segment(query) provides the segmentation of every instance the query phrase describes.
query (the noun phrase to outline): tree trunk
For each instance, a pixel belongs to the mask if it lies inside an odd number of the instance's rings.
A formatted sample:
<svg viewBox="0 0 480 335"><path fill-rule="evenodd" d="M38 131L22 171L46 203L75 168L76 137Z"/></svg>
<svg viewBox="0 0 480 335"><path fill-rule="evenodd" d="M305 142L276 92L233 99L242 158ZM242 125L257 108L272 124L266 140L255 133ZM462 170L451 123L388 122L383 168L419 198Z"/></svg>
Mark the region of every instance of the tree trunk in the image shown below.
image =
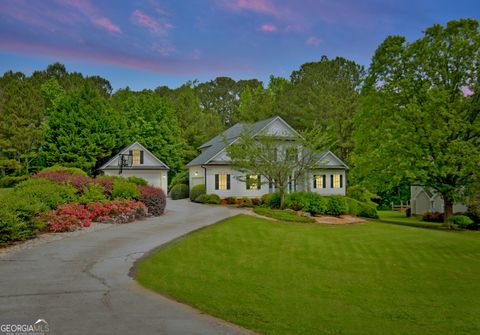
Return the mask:
<svg viewBox="0 0 480 335"><path fill-rule="evenodd" d="M284 209L285 205L285 187L279 187L278 190L280 198L280 209Z"/></svg>
<svg viewBox="0 0 480 335"><path fill-rule="evenodd" d="M453 200L449 197L445 195L441 195L443 196L444 204L444 222L447 223L449 217L453 215Z"/></svg>

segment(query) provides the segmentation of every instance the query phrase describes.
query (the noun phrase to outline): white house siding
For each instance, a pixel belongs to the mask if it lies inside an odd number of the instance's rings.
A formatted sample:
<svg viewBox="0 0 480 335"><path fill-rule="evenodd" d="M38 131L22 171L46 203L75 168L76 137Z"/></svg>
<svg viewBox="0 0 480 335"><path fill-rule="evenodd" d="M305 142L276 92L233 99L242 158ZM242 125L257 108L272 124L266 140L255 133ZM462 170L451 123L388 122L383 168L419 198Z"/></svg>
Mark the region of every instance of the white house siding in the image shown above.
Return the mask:
<svg viewBox="0 0 480 335"><path fill-rule="evenodd" d="M205 170L203 167L199 166L194 166L189 168L189 181L190 189L195 186L201 184L205 184L205 177L204 179L205 174Z"/></svg>
<svg viewBox="0 0 480 335"><path fill-rule="evenodd" d="M317 170L310 173L307 179L308 185L307 191L315 192L316 193L327 196L330 195L346 195L346 174L345 170L323 169L321 170ZM331 188L331 174L338 174L342 175L342 188ZM314 177L315 175L319 176L324 174L326 175L326 183L325 188L314 188Z"/></svg>
<svg viewBox="0 0 480 335"><path fill-rule="evenodd" d="M262 184L260 190L255 189L253 190L247 190L245 182L238 180L238 176L245 178L245 174L239 172L234 170L227 166L208 166L206 174L207 178L206 189L207 194L216 194L220 196L220 198L225 198L230 196L241 197L248 197L253 198L260 197L265 194L269 192L269 184ZM220 173L225 173L230 174L230 190L215 190L215 175ZM264 182L265 178L261 181Z"/></svg>
<svg viewBox="0 0 480 335"><path fill-rule="evenodd" d="M120 175L117 170L104 170L104 174L107 176L120 176L124 178L127 178L131 176L135 176L146 180L150 186L158 187L163 189L166 193L168 186L168 175L167 170L130 170L124 169Z"/></svg>

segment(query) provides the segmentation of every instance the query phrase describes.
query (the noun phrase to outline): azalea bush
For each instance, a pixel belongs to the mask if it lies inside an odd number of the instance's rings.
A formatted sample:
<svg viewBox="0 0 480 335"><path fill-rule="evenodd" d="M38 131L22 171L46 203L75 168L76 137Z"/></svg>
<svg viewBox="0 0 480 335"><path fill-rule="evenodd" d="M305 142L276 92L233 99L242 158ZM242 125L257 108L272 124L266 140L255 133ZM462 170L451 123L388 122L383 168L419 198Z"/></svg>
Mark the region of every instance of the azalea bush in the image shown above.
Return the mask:
<svg viewBox="0 0 480 335"><path fill-rule="evenodd" d="M148 216L148 209L143 203L131 200L115 200L107 202L94 202L84 205L76 203L72 203L59 206L57 209L39 214L35 219L36 223L43 225L47 231L54 232L64 232L73 231L79 228L91 226L92 222L112 223L117 224L127 223Z"/></svg>
<svg viewBox="0 0 480 335"><path fill-rule="evenodd" d="M157 188L150 186L140 186L139 189L140 195L139 199L148 209L149 213L155 216L163 215L166 205L166 196L163 190L159 188Z"/></svg>
<svg viewBox="0 0 480 335"><path fill-rule="evenodd" d="M92 202L87 205L91 220L95 222L112 223L127 223L148 216L148 208L141 202L129 200L115 200L106 203L102 202Z"/></svg>
<svg viewBox="0 0 480 335"><path fill-rule="evenodd" d="M36 219L39 222L45 225L48 231L53 232L62 232L73 231L81 227L89 227L91 224L91 214L87 208L83 205L75 203L61 205L55 210L54 210L40 214Z"/></svg>

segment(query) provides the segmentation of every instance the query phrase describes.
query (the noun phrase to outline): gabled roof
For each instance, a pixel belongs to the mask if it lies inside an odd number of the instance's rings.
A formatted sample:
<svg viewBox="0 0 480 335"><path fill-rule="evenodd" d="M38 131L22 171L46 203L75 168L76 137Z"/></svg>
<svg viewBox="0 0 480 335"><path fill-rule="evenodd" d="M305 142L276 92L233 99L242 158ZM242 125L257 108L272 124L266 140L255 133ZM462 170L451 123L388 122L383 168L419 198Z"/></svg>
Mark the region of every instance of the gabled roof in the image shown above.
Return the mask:
<svg viewBox="0 0 480 335"><path fill-rule="evenodd" d="M155 160L156 164L151 164L143 166L133 166L126 169L160 169L169 170L169 167L164 163L144 146L140 143L136 141L136 142L132 143L121 150L108 161L97 170L113 169L112 168L118 169L118 166L111 166L111 163L115 161L121 153L129 152L128 151L135 146L139 146L142 150L148 154Z"/></svg>
<svg viewBox="0 0 480 335"><path fill-rule="evenodd" d="M328 150L318 153L317 158L318 156L318 161L320 161L328 155L330 155L334 157L339 163L339 165L327 165L325 166L324 167L329 168L342 168L349 169L349 166L342 160L332 152L329 150ZM319 167L323 167L320 164Z"/></svg>
<svg viewBox="0 0 480 335"><path fill-rule="evenodd" d="M244 130L249 130L253 137L258 134L270 124L279 119L286 125L296 133L297 132L279 116L275 116L273 117L259 121L253 124L241 123L237 123L220 134L198 147L198 148L204 150L199 155L187 164L187 167L202 165L207 163L225 148L224 138L226 138L228 145L232 144L236 140L241 136Z"/></svg>
<svg viewBox="0 0 480 335"><path fill-rule="evenodd" d="M238 139L242 134L244 130L248 130L251 134L253 136L257 135L275 121L279 120L289 128L294 133L298 136L302 136L293 128L279 116L275 116L273 117L259 121L253 124L239 123L236 124L210 140L206 142L198 148L203 150L199 155L187 164L187 167L203 165L207 164L225 149L225 144L224 139L225 137L228 145L230 145ZM328 168L349 168L344 162L330 151L327 150L318 154L318 161L330 154L339 162L339 166L328 166Z"/></svg>

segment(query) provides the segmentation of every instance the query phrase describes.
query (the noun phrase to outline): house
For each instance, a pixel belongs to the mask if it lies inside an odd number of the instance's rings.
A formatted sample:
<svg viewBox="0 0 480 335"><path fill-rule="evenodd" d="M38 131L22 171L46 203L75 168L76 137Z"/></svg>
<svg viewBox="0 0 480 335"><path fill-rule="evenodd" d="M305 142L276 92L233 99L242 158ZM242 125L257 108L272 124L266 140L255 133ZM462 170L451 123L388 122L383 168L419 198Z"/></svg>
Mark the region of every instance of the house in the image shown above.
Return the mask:
<svg viewBox="0 0 480 335"><path fill-rule="evenodd" d="M270 118L251 124L238 123L199 147L201 153L188 164L190 188L196 185L205 184L207 194L215 193L222 198L230 196L243 197L258 197L275 191L273 185L262 182L262 176L249 176L249 183L245 182L246 176L230 166L230 161L226 149L226 145L233 145L240 137L243 131L248 129L254 137L260 135L273 135L287 139L300 136L294 129L279 116ZM330 151L318 152L318 168L308 172L306 177L302 181L294 180L289 184L288 192L303 191L316 192L323 195L346 195L346 171L348 167L345 163Z"/></svg>
<svg viewBox="0 0 480 335"><path fill-rule="evenodd" d="M169 167L142 145L138 142L134 142L120 151L106 163L99 168L105 176L121 176L125 178L132 176L143 178L147 181L149 185L167 190L168 184L168 173ZM127 164L122 167L120 167L121 156Z"/></svg>
<svg viewBox="0 0 480 335"><path fill-rule="evenodd" d="M411 185L411 211L412 215L423 215L427 211L444 213L444 202L442 197L439 193L434 190L430 188L419 185ZM467 212L467 205L460 203L455 203L453 207L453 213Z"/></svg>

